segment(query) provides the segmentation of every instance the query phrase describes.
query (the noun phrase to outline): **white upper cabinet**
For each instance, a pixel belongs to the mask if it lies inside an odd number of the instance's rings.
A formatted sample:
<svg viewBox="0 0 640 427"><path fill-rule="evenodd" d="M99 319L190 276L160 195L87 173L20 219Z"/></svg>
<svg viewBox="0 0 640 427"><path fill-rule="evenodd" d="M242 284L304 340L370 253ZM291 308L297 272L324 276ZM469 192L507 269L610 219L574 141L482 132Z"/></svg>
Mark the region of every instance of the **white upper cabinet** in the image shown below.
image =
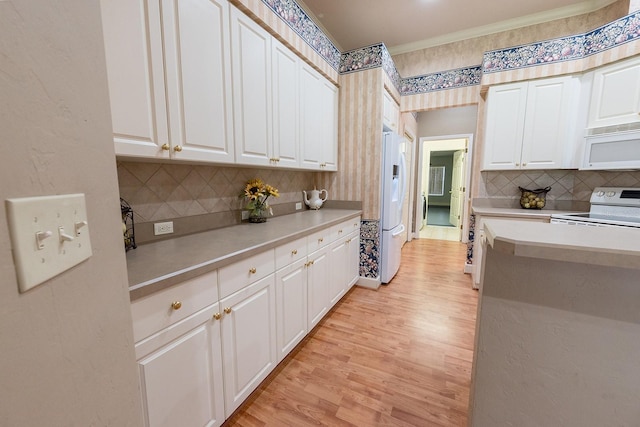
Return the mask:
<svg viewBox="0 0 640 427"><path fill-rule="evenodd" d="M241 164L264 165L270 165L272 138L271 71L271 47L272 37L265 30L235 7L231 7L231 29L233 72L234 122L236 153L236 161Z"/></svg>
<svg viewBox="0 0 640 427"><path fill-rule="evenodd" d="M160 10L158 2L150 2L147 9L145 1L119 0L101 0L101 7L113 130L116 154L139 157L169 158L169 152L161 149L162 145L169 143L165 94L163 59L160 22Z"/></svg>
<svg viewBox="0 0 640 427"><path fill-rule="evenodd" d="M574 143L575 125L577 114L573 114L572 104L576 99L579 85L577 80L571 77L561 77L496 86L489 89L486 125L484 163L484 170L521 169L550 169L566 167L565 152L571 152L566 145Z"/></svg>
<svg viewBox="0 0 640 427"><path fill-rule="evenodd" d="M392 97L387 90L383 90L383 123L384 127L398 133L399 118L400 114L399 110L399 106Z"/></svg>
<svg viewBox="0 0 640 427"><path fill-rule="evenodd" d="M233 146L231 83L230 85L231 69L228 34L228 3L224 0L162 0L167 88L170 124L172 157L176 159L215 162L234 162Z"/></svg>
<svg viewBox="0 0 640 427"><path fill-rule="evenodd" d="M327 171L337 171L337 88L310 66L303 63L300 72L300 125L301 157L302 167L307 169Z"/></svg>
<svg viewBox="0 0 640 427"><path fill-rule="evenodd" d="M640 58L637 57L599 68L594 73L593 86L589 112L588 127L595 128L640 122Z"/></svg>
<svg viewBox="0 0 640 427"><path fill-rule="evenodd" d="M300 61L296 55L277 40L272 39L272 78L273 132L273 144L269 162L275 166L296 168L300 166L299 113L299 77Z"/></svg>
<svg viewBox="0 0 640 427"><path fill-rule="evenodd" d="M104 34L116 153L121 156L229 163L234 161L232 120L231 75L228 29L228 2L221 0L165 0L145 2L116 0L102 2Z"/></svg>

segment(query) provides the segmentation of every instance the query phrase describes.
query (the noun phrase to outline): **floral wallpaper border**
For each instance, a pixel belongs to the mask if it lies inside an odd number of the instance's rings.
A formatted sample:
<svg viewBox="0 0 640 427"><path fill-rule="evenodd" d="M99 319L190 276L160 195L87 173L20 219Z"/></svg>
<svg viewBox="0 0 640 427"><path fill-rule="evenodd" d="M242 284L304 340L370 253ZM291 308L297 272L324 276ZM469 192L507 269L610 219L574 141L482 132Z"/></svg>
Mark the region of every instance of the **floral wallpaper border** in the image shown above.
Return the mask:
<svg viewBox="0 0 640 427"><path fill-rule="evenodd" d="M482 69L484 73L492 73L553 63L581 59L621 45L636 40L640 39L640 10L587 33L567 37L548 40L530 44L486 52L483 56Z"/></svg>
<svg viewBox="0 0 640 427"><path fill-rule="evenodd" d="M482 66L476 66L451 70L419 76L401 79L400 95L411 95L442 90L478 85L481 83L482 75Z"/></svg>
<svg viewBox="0 0 640 427"><path fill-rule="evenodd" d="M380 220L361 220L360 243L360 276L363 277L376 279L379 275L380 247Z"/></svg>
<svg viewBox="0 0 640 427"><path fill-rule="evenodd" d="M640 10L587 33L486 52L483 55L482 65L444 71L426 75L403 78L399 75L391 56L386 46L381 43L341 53L323 32L299 5L295 0L261 0L265 5L279 17L340 74L344 74L382 67L398 90L401 95L412 95L481 84L482 73L493 73L584 58L635 40L640 40Z"/></svg>
<svg viewBox="0 0 640 427"><path fill-rule="evenodd" d="M340 52L324 33L298 4L295 0L262 0L262 2L278 16L312 48L321 56L337 71L340 64Z"/></svg>

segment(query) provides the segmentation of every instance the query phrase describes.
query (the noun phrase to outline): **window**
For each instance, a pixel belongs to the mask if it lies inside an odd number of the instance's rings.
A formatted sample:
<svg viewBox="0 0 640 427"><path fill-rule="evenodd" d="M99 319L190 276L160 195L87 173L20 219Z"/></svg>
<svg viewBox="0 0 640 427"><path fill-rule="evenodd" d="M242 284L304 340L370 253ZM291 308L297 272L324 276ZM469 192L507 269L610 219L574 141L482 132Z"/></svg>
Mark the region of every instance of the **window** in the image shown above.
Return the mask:
<svg viewBox="0 0 640 427"><path fill-rule="evenodd" d="M428 196L444 196L445 167L446 166L430 166L429 183L429 189Z"/></svg>

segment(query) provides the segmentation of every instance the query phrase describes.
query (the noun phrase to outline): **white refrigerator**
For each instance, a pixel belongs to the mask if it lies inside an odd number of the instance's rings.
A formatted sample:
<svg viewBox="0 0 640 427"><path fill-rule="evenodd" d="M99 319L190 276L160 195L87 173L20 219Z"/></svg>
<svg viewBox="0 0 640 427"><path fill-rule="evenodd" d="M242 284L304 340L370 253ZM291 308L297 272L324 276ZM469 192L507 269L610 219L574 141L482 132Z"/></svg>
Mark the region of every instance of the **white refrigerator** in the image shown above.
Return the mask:
<svg viewBox="0 0 640 427"><path fill-rule="evenodd" d="M403 203L406 186L406 168L404 155L401 151L401 137L393 132L383 132L382 185L382 206L381 221L382 235L380 253L380 277L383 284L389 283L397 272L400 265L402 244L404 244L405 228L402 222L402 213Z"/></svg>

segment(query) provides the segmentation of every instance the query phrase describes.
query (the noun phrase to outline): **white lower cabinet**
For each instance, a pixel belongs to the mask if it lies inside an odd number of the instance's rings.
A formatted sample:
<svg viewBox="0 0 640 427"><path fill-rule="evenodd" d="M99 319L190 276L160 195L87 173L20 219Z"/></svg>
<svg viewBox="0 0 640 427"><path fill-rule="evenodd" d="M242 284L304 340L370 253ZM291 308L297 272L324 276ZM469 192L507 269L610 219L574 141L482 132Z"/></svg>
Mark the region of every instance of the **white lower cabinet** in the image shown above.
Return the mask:
<svg viewBox="0 0 640 427"><path fill-rule="evenodd" d="M360 242L359 227L357 231L350 235L348 242L348 250L349 262L347 268L348 273L347 275L348 283L347 287L348 289L357 283L360 275Z"/></svg>
<svg viewBox="0 0 640 427"><path fill-rule="evenodd" d="M307 264L306 259L301 259L275 272L276 274L277 340L278 363L306 336L308 331L307 326Z"/></svg>
<svg viewBox="0 0 640 427"><path fill-rule="evenodd" d="M275 297L275 278L272 274L219 301L222 309L221 332L222 339L225 405L227 416L231 414L267 376L277 364L276 351L276 320Z"/></svg>
<svg viewBox="0 0 640 427"><path fill-rule="evenodd" d="M142 397L145 425L153 427L162 426L220 426L225 419L223 392L222 362L220 348L220 323L213 318L218 311L218 302L165 329L136 345Z"/></svg>
<svg viewBox="0 0 640 427"><path fill-rule="evenodd" d="M329 260L329 247L325 246L308 256L307 270L308 290L308 326L309 330L313 329L329 310L329 291L328 289L330 265Z"/></svg>
<svg viewBox="0 0 640 427"><path fill-rule="evenodd" d="M330 262L331 266L330 275L330 279L328 283L329 303L331 307L340 300L345 294L348 289L349 281L349 264L350 260L349 255L349 246L348 239L341 239L330 246Z"/></svg>
<svg viewBox="0 0 640 427"><path fill-rule="evenodd" d="M359 268L359 231L360 221L358 217L252 256L134 301L131 305L136 353L145 421L146 426L212 427L221 425L295 347L357 280Z"/></svg>

